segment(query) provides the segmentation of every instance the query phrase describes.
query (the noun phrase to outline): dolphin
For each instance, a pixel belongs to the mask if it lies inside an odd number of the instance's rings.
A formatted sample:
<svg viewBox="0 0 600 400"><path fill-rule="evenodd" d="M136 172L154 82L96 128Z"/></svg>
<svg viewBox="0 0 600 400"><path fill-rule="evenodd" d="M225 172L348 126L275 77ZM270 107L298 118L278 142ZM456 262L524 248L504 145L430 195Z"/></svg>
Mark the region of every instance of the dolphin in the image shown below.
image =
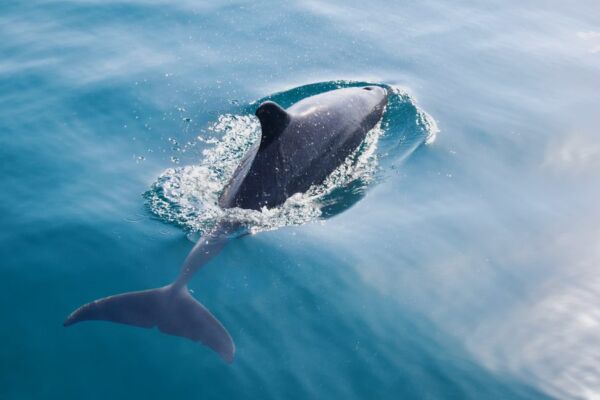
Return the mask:
<svg viewBox="0 0 600 400"><path fill-rule="evenodd" d="M368 133L381 119L388 101L388 91L379 85L338 89L308 97L285 109L271 101L262 102L256 111L261 127L261 137L245 155L218 200L221 208L242 208L258 210L276 207L284 203L290 196L307 191L311 186L322 183L360 144ZM216 352L229 364L233 361L235 350L234 342L225 327L201 304L192 297L187 287L188 282L197 271L220 252L231 236L243 228L238 223L221 220L196 243L184 261L178 276L171 284L159 288L116 295L97 300L84 305L72 312L64 322L64 327L88 320L103 320L146 328L156 327L164 333L184 337L203 344Z"/></svg>

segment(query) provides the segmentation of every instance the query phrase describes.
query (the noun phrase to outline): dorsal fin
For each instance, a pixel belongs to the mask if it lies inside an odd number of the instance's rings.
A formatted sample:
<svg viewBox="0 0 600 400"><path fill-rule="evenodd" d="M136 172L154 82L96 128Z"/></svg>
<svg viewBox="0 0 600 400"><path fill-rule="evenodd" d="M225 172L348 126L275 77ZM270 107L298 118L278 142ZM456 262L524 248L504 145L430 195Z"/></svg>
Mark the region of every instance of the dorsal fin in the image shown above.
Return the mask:
<svg viewBox="0 0 600 400"><path fill-rule="evenodd" d="M261 142L261 148L272 142L287 126L289 124L291 117L283 108L276 103L271 101L266 101L261 104L256 111L256 115L260 121L262 133Z"/></svg>

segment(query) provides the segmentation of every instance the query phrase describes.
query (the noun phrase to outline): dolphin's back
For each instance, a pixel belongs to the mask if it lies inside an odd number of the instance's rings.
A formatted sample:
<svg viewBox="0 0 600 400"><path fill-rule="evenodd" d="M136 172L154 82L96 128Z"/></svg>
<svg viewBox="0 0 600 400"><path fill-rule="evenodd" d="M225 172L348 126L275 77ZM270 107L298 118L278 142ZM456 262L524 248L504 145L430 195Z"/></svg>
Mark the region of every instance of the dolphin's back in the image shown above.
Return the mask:
<svg viewBox="0 0 600 400"><path fill-rule="evenodd" d="M306 98L285 110L271 102L263 103L257 111L263 133L260 145L253 156L251 166L239 167L232 181L223 194L220 202L222 207L237 207L251 209L270 208L281 204L293 194L304 192L313 185L321 183L359 146L368 131L374 127L380 119L387 102L387 94L384 89L377 87L367 87L370 89L360 88L341 89ZM376 97L366 91L379 90L385 94Z"/></svg>

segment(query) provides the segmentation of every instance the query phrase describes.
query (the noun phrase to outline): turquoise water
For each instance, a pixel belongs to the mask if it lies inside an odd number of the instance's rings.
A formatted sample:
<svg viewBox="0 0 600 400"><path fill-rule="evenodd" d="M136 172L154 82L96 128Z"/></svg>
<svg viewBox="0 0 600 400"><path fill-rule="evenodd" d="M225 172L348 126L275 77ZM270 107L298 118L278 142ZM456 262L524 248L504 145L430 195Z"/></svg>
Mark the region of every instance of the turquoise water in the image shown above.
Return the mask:
<svg viewBox="0 0 600 400"><path fill-rule="evenodd" d="M4 1L0 3L0 286L0 399L76 399L189 398L500 399L592 398L600 397L600 212L600 140L600 5L595 1L461 2L237 2L226 5L186 1ZM234 364L226 365L210 350L195 343L153 331L94 321L64 329L61 322L75 307L99 297L163 285L172 280L199 233L219 212L209 203L224 176L256 131L250 114L259 100L270 97L284 103L327 89L359 82L386 85L396 93L382 124L371 136L357 161L327 186L277 212L243 215L256 233L235 239L191 283L194 294L225 324L238 346Z"/></svg>

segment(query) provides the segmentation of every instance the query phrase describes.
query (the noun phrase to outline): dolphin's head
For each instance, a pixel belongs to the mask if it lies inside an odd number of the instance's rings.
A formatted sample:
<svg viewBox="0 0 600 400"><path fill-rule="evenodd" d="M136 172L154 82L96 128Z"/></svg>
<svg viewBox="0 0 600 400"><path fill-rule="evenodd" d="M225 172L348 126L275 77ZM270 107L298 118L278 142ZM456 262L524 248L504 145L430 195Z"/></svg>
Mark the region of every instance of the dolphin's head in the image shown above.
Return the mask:
<svg viewBox="0 0 600 400"><path fill-rule="evenodd" d="M337 90L340 94L339 98L342 102L354 104L356 110L360 109L364 119L368 115L379 115L378 120L381 115L381 113L387 104L388 100L388 91L383 87L375 85L368 85L370 86L354 87Z"/></svg>
<svg viewBox="0 0 600 400"><path fill-rule="evenodd" d="M370 92L371 92L376 95L378 95L382 97L387 97L387 90L380 86L371 85L373 86L368 86L360 87L360 89Z"/></svg>
<svg viewBox="0 0 600 400"><path fill-rule="evenodd" d="M386 89L380 86L371 85L357 88L355 89L360 90L359 94L366 102L374 108L379 107L385 106L387 103L388 93Z"/></svg>

